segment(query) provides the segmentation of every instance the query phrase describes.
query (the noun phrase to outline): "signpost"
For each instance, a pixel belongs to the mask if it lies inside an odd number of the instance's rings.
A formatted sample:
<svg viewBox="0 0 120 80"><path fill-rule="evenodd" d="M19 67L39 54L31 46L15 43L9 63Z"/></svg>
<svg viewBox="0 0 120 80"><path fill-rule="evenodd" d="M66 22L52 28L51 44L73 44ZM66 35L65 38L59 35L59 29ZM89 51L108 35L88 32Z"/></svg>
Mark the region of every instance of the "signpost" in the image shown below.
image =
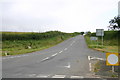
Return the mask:
<svg viewBox="0 0 120 80"><path fill-rule="evenodd" d="M99 39L96 37L90 37L90 40L94 40L95 41Z"/></svg>
<svg viewBox="0 0 120 80"><path fill-rule="evenodd" d="M112 72L114 72L114 66L119 66L119 58L117 57L119 57L118 53L106 53L106 59L107 57L106 61L106 65L111 66L112 66Z"/></svg>
<svg viewBox="0 0 120 80"><path fill-rule="evenodd" d="M91 41L97 41L98 39L98 37L90 37L91 43L93 42ZM98 45L98 44L97 43L97 45Z"/></svg>
<svg viewBox="0 0 120 80"><path fill-rule="evenodd" d="M103 45L103 39L104 33L104 29L96 29L96 36L101 36L102 38L102 47Z"/></svg>

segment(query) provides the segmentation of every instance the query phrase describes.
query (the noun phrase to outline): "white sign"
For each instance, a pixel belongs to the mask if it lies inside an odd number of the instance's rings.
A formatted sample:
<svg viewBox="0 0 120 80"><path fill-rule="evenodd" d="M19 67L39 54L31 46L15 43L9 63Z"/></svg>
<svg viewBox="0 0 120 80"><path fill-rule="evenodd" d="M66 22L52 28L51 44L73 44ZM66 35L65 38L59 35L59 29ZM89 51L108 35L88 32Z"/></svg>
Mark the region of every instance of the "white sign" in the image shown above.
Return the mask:
<svg viewBox="0 0 120 80"><path fill-rule="evenodd" d="M96 29L96 36L104 36L104 29Z"/></svg>
<svg viewBox="0 0 120 80"><path fill-rule="evenodd" d="M110 64L117 64L118 62L118 56L114 54L110 54L107 59Z"/></svg>
<svg viewBox="0 0 120 80"><path fill-rule="evenodd" d="M98 38L96 37L90 37L90 40L98 40Z"/></svg>

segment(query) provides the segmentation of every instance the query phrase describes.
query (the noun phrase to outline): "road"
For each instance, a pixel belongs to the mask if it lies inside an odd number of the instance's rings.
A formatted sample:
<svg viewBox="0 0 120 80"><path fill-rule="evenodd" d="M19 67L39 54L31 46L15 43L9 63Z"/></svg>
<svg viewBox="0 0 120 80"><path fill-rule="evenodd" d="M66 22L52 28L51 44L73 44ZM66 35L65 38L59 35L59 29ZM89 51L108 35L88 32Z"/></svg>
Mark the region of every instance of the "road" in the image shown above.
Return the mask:
<svg viewBox="0 0 120 80"><path fill-rule="evenodd" d="M2 62L3 78L83 78L87 77L87 75L91 73L90 68L91 68L89 62L89 56L101 58L105 59L105 53L99 52L88 48L85 41L84 36L80 35L75 37L74 37L67 40L55 46L44 50L31 53L20 55L15 56L11 56L3 57Z"/></svg>

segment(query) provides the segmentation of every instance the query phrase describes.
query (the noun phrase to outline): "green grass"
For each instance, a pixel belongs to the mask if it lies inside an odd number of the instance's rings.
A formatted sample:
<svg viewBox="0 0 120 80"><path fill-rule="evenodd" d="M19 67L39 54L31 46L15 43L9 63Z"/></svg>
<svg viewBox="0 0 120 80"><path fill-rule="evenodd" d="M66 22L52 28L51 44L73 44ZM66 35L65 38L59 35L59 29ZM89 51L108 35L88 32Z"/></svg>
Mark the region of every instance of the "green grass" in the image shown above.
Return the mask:
<svg viewBox="0 0 120 80"><path fill-rule="evenodd" d="M3 34L4 34L2 38L3 38L2 43L2 56L5 56L5 52L6 53L9 55L16 55L21 54L28 53L41 50L51 47L65 40L74 36L79 35L77 34L71 33L67 33L57 32L51 31L53 32L41 33L27 33L21 32L23 33L19 32L3 32ZM4 36L5 35L7 36ZM29 47L31 48L28 48Z"/></svg>
<svg viewBox="0 0 120 80"><path fill-rule="evenodd" d="M94 71L96 75L106 76L111 77L118 77L118 67L117 66L113 67L116 69L114 71L116 72L112 72L112 66L106 66L106 61L97 61L94 65Z"/></svg>
<svg viewBox="0 0 120 80"><path fill-rule="evenodd" d="M55 38L52 38L44 40L26 40L22 41L24 40L20 41L22 40L12 41L3 41L3 48L2 51L3 49L2 53L4 57L5 54L4 53L6 52L10 55L14 55L27 53L36 51L45 49L53 46L63 41L62 39L58 37L53 37ZM29 45L31 48L28 48Z"/></svg>
<svg viewBox="0 0 120 80"><path fill-rule="evenodd" d="M104 52L113 52L118 53L118 41L119 37L117 37L117 31L105 31L104 39L103 46L102 45L101 37L98 37L98 41L91 41L90 38L92 36L95 36L96 38L95 33L92 33L91 36L90 36L86 35L85 37L88 47L90 48Z"/></svg>

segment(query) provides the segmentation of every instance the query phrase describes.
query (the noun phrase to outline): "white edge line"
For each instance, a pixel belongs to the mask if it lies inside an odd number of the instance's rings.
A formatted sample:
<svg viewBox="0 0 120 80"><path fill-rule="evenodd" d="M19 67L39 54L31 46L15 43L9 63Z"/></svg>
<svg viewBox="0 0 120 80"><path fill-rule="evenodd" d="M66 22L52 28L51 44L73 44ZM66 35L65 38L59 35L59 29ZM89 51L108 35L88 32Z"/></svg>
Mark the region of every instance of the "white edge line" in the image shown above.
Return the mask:
<svg viewBox="0 0 120 80"><path fill-rule="evenodd" d="M50 76L51 75L40 75L42 74L35 76L41 78L46 78Z"/></svg>
<svg viewBox="0 0 120 80"><path fill-rule="evenodd" d="M32 77L33 77L37 74L30 74L27 76Z"/></svg>
<svg viewBox="0 0 120 80"><path fill-rule="evenodd" d="M53 78L65 78L66 75L55 75L53 76L51 77Z"/></svg>
<svg viewBox="0 0 120 80"><path fill-rule="evenodd" d="M89 62L91 58L90 57L89 55L88 58Z"/></svg>
<svg viewBox="0 0 120 80"><path fill-rule="evenodd" d="M82 76L72 76L69 78L85 78Z"/></svg>
<svg viewBox="0 0 120 80"><path fill-rule="evenodd" d="M92 71L92 66L90 62L89 65L89 71Z"/></svg>

